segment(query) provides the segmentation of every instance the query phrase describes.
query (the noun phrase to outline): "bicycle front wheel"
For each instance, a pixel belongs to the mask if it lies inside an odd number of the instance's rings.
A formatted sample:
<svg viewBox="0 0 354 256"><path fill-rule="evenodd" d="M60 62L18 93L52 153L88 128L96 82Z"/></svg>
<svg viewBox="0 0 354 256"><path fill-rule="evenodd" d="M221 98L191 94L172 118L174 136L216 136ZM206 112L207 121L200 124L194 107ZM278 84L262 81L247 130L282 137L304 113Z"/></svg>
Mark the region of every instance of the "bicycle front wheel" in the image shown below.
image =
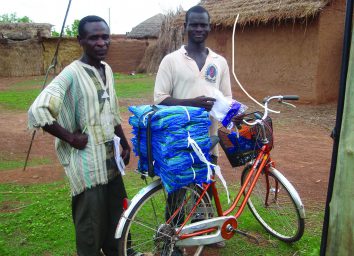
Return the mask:
<svg viewBox="0 0 354 256"><path fill-rule="evenodd" d="M249 208L254 216L267 232L281 240L289 243L297 241L302 237L304 230L304 210L300 199L294 187L276 169L271 168L269 172L262 172L247 202ZM241 178L241 184L244 184L251 169L251 165L248 165L243 171ZM254 175L253 173L249 182L253 182Z"/></svg>
<svg viewBox="0 0 354 256"><path fill-rule="evenodd" d="M198 185L192 185L182 188L175 193L168 195L161 184L147 192L135 206L128 217L124 227L120 241L120 255L130 256L131 255L157 255L170 256L174 252L180 252L172 255L198 255L203 250L203 246L198 246L182 248L178 248L174 245L178 239L176 232L177 228L186 220L186 216L190 213L198 198L202 190ZM186 225L196 221L210 218L210 204L208 196L205 196L198 205L197 209L190 220L187 221Z"/></svg>

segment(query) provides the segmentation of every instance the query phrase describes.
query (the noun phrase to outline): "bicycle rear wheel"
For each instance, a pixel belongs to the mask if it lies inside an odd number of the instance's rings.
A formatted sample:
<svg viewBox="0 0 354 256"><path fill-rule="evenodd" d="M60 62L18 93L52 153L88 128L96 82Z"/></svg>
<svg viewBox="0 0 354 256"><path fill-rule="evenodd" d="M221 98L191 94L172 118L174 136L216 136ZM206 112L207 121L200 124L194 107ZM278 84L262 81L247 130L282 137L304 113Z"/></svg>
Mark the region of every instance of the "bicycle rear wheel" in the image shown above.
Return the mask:
<svg viewBox="0 0 354 256"><path fill-rule="evenodd" d="M268 172L262 172L255 186L247 203L253 215L266 230L267 232L281 240L289 243L297 241L302 237L304 230L304 210L300 199L294 187L278 171L273 168ZM241 183L243 185L251 169L251 165L248 165L243 171L241 178ZM251 177L250 182L252 182L254 177Z"/></svg>
<svg viewBox="0 0 354 256"><path fill-rule="evenodd" d="M178 251L184 255L197 255L203 250L203 246L198 246L182 248L178 248L173 245L177 242L176 228L182 224L186 217L191 211L202 190L198 185L191 185L187 187L183 187L175 196L169 196L161 184L146 193L136 205L128 217L125 225L123 229L122 236L120 240L120 255L130 256L131 255L157 255L170 256L173 251ZM210 204L208 196L204 196L191 219L186 224L203 219L210 219ZM165 221L169 219L172 219L169 224Z"/></svg>

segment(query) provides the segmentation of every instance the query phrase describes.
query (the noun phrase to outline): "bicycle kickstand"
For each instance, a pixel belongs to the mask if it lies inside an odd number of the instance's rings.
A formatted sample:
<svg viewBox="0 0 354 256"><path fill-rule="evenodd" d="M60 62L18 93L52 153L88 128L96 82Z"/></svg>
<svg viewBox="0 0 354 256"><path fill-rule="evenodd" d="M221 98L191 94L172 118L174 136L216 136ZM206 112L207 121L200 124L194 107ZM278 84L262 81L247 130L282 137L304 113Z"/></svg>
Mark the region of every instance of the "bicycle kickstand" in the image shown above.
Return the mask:
<svg viewBox="0 0 354 256"><path fill-rule="evenodd" d="M237 229L233 232L235 232L246 237L251 240L258 245L259 243L259 241L255 236L251 235L244 231Z"/></svg>

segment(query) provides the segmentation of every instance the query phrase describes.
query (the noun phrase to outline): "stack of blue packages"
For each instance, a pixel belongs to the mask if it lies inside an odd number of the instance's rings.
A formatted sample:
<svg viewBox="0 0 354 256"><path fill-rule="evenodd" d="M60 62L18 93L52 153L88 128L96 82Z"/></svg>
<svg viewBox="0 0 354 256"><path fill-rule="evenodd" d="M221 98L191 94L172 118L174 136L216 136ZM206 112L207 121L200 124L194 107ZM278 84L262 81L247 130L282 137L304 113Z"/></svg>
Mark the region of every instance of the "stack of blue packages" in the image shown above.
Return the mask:
<svg viewBox="0 0 354 256"><path fill-rule="evenodd" d="M189 136L197 143L207 160L210 160L209 152L211 145L211 141L208 132L210 124L209 113L202 108L178 106L165 106L159 105L155 106L147 105L130 106L128 110L134 114L129 119L130 126L132 124L134 137L132 139L134 153L139 157L138 170L143 173L148 172L147 133L147 128L149 120L148 116L151 115L150 125L151 129L151 142L154 174L160 177L166 189L169 193L189 184L207 182L207 175L208 171L207 164L201 161L193 150L189 145L188 140Z"/></svg>

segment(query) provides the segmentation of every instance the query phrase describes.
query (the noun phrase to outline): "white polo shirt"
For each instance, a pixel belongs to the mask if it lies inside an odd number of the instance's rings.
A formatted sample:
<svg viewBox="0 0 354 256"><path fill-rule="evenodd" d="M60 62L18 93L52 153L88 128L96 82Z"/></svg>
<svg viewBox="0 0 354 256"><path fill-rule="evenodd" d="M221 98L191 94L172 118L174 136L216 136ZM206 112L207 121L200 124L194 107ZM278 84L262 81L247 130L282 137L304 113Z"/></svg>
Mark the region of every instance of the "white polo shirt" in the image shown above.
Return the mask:
<svg viewBox="0 0 354 256"><path fill-rule="evenodd" d="M215 88L221 91L225 97L232 99L229 69L226 59L207 48L209 52L204 65L200 71L195 60L191 58L190 59L184 45L180 49L173 52L164 57L160 65L156 78L154 92L154 100L155 104L158 104L168 97L172 97L178 99L185 99L194 98L200 96L204 96L213 97ZM217 135L218 121L212 118L212 124L210 128L210 135ZM218 155L217 149L214 149L213 154Z"/></svg>

